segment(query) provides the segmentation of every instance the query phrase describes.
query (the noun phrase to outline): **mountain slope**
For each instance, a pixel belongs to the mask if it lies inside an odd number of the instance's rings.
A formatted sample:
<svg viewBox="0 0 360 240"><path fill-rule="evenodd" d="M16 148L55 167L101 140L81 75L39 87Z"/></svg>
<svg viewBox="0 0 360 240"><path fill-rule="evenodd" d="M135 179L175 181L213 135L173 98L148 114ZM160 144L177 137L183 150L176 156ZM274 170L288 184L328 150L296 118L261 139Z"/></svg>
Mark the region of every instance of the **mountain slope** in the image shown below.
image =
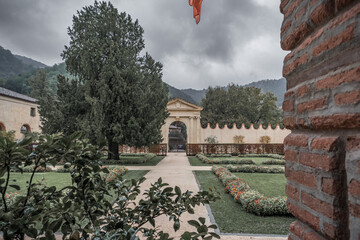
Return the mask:
<svg viewBox="0 0 360 240"><path fill-rule="evenodd" d="M14 55L14 56L25 64L29 65L35 68L43 68L48 67L48 66L42 63L27 57L18 55Z"/></svg>
<svg viewBox="0 0 360 240"><path fill-rule="evenodd" d="M207 89L198 90L190 88L188 89L182 89L181 91L188 95L193 99L195 100L197 104L200 104L203 98L205 98L206 93Z"/></svg>
<svg viewBox="0 0 360 240"><path fill-rule="evenodd" d="M268 79L250 83L242 86L246 87L250 87L251 86L259 88L263 91L261 92L272 92L277 98L277 106L281 107L282 103L284 99L284 95L286 91L286 82L285 78L280 78L282 79L274 80L270 80Z"/></svg>
<svg viewBox="0 0 360 240"><path fill-rule="evenodd" d="M12 51L7 50L0 46L0 77L3 78L7 77L11 75L28 72L36 68L33 67L33 66L26 64L21 60L15 57L11 52Z"/></svg>
<svg viewBox="0 0 360 240"><path fill-rule="evenodd" d="M180 90L170 85L166 84L168 86L169 92L169 98L172 99L176 98L180 98L184 100L193 104L198 104L192 97Z"/></svg>

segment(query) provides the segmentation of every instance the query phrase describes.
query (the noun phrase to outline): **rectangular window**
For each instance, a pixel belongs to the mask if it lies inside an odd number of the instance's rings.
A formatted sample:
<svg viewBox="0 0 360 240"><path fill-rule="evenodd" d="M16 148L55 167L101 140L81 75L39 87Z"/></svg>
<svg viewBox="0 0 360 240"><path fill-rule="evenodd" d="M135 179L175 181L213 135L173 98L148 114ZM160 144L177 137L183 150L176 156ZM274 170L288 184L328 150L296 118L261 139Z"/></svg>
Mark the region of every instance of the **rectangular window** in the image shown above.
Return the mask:
<svg viewBox="0 0 360 240"><path fill-rule="evenodd" d="M36 115L36 109L35 108L31 108L30 115L30 116L35 117Z"/></svg>

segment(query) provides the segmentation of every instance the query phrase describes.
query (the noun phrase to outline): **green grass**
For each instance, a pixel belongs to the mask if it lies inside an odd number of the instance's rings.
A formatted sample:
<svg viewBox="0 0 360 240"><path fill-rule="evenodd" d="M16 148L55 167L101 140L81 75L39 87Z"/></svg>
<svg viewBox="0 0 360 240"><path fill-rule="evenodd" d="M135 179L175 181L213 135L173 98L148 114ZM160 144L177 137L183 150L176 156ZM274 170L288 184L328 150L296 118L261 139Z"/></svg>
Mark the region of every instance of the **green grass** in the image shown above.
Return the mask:
<svg viewBox="0 0 360 240"><path fill-rule="evenodd" d="M213 203L210 203L210 207L215 218L216 223L222 233L239 233L262 234L276 234L287 235L289 232L289 226L291 222L295 221L295 218L282 216L270 216L264 217L255 215L242 210L240 205L234 201L232 197L224 192L224 187L213 173L209 171L196 171L195 173L199 182L201 185L202 189L214 188L214 186L221 195L221 199ZM270 178L274 174L268 174ZM269 185L270 189L273 186Z"/></svg>
<svg viewBox="0 0 360 240"><path fill-rule="evenodd" d="M214 157L209 157L209 159L235 159L233 160L242 159L250 159L254 161L256 165L263 165L262 163L263 161L271 159L272 158L260 157L228 157L224 158ZM203 162L198 158L195 156L188 156L189 161L192 166L210 166L213 164L208 164ZM238 164L233 164L236 165ZM218 163L217 165L219 165Z"/></svg>
<svg viewBox="0 0 360 240"><path fill-rule="evenodd" d="M269 197L286 196L285 190L286 178L284 174L282 173L278 174L256 173L232 173L244 181L248 184L249 184L252 189L256 189L259 192Z"/></svg>
<svg viewBox="0 0 360 240"><path fill-rule="evenodd" d="M50 172L46 173L35 173L33 183L41 182L49 186L54 186L58 189L71 185L71 179L69 173L63 173ZM11 173L11 179L10 177L11 184L15 184L20 186L20 191L18 191L13 188L8 188L8 193L13 192L18 192L21 194L25 194L28 186L27 182L30 179L31 173ZM145 175L149 171L143 170L136 170L132 171L128 171L124 178L129 179L138 179ZM14 179L17 182L13 182ZM44 178L44 180L41 179Z"/></svg>

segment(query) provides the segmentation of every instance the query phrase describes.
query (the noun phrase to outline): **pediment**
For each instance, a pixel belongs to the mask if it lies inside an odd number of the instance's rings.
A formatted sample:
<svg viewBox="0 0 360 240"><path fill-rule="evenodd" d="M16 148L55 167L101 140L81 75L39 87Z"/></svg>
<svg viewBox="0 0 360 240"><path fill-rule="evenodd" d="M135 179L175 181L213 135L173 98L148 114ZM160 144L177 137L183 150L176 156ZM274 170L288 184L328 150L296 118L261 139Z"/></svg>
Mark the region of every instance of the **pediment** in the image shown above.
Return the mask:
<svg viewBox="0 0 360 240"><path fill-rule="evenodd" d="M170 112L172 110L187 111L201 111L202 109L201 107L178 98L168 101L167 108Z"/></svg>

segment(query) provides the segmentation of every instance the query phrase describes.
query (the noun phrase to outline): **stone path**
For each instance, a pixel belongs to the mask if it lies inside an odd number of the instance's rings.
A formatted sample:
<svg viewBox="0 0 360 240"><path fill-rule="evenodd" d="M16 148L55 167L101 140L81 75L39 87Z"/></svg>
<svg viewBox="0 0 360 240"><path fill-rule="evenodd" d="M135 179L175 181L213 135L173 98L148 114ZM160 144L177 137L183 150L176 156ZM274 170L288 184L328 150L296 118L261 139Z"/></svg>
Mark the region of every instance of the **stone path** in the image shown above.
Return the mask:
<svg viewBox="0 0 360 240"><path fill-rule="evenodd" d="M182 191L189 190L197 193L200 190L193 171L200 171L202 170L207 171L211 170L211 167L205 166L191 166L185 154L186 153L169 153L166 157L155 166L128 166L128 170L151 170L145 175L146 179L145 181L141 186L141 191L143 192L150 187L151 183L154 183L160 177L172 187L179 186ZM169 222L168 217L160 217L156 219L156 225L161 227L160 228L164 231L169 233L172 238L179 239L182 233L186 231L194 231L193 227L189 226L187 223L188 220L200 217L205 217L210 224L210 219L208 210L204 206L195 207L195 215L187 214L183 214L181 218L181 226L180 231L174 232L172 226L173 222ZM221 235L221 239L230 240L261 240L259 239L268 240L282 240L287 239L287 237L265 236L247 235Z"/></svg>

